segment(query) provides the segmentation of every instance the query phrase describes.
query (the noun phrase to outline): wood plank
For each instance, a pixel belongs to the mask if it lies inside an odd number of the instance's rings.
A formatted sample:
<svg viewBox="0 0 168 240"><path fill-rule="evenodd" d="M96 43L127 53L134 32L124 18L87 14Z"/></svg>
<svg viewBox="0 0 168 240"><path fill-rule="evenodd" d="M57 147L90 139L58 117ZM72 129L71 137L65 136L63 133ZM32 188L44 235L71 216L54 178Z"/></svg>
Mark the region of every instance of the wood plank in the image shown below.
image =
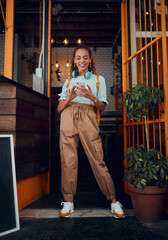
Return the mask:
<svg viewBox="0 0 168 240"><path fill-rule="evenodd" d="M15 150L16 164L17 162L17 164L25 162L39 161L41 159L47 159L48 161L49 155L49 146L44 144L39 146L34 146L18 147Z"/></svg>
<svg viewBox="0 0 168 240"><path fill-rule="evenodd" d="M38 146L48 144L49 140L49 135L47 134L36 133L26 132L17 132L17 136L16 147L20 147L33 146Z"/></svg>
<svg viewBox="0 0 168 240"><path fill-rule="evenodd" d="M47 133L48 135L49 129L49 123L46 121L44 121L33 119L28 118L20 116L17 116L16 131L33 132L44 134Z"/></svg>
<svg viewBox="0 0 168 240"><path fill-rule="evenodd" d="M12 132L16 130L16 115L0 115L0 131L7 132L11 132L12 130Z"/></svg>
<svg viewBox="0 0 168 240"><path fill-rule="evenodd" d="M41 120L48 121L49 113L49 108L44 107L42 106L36 105L32 103L26 102L22 100L19 100L18 98L17 103L17 116L22 116L30 118L37 119Z"/></svg>
<svg viewBox="0 0 168 240"><path fill-rule="evenodd" d="M26 162L19 164L16 165L16 175L17 181L20 180L37 175L43 172L47 172L49 170L48 161L49 160L43 160L43 162L42 163L40 158L40 161L36 162L34 161L30 162Z"/></svg>
<svg viewBox="0 0 168 240"><path fill-rule="evenodd" d="M49 98L43 95L36 95L32 92L25 91L27 90L25 89L17 88L16 96L18 100L19 99L24 100L26 102L32 103L36 105L43 106L41 107L49 108Z"/></svg>
<svg viewBox="0 0 168 240"><path fill-rule="evenodd" d="M0 115L1 115L13 114L11 115L16 114L16 99L1 99L0 97Z"/></svg>
<svg viewBox="0 0 168 240"><path fill-rule="evenodd" d="M16 87L10 84L6 83L0 83L0 98L16 98Z"/></svg>

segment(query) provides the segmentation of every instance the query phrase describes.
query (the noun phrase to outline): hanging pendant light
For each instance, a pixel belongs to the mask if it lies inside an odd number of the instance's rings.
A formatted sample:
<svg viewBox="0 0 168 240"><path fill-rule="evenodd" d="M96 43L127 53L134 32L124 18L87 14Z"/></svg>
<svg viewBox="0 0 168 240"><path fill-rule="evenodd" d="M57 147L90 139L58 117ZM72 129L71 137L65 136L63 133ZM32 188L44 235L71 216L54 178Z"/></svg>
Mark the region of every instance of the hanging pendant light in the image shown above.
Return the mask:
<svg viewBox="0 0 168 240"><path fill-rule="evenodd" d="M68 39L66 37L63 41L63 42L66 46L68 43Z"/></svg>
<svg viewBox="0 0 168 240"><path fill-rule="evenodd" d="M55 65L57 69L59 66L58 61L57 60Z"/></svg>
<svg viewBox="0 0 168 240"><path fill-rule="evenodd" d="M81 44L82 43L82 39L80 38L78 38L77 41L78 44Z"/></svg>
<svg viewBox="0 0 168 240"><path fill-rule="evenodd" d="M68 68L70 65L68 60L67 59L66 67Z"/></svg>
<svg viewBox="0 0 168 240"><path fill-rule="evenodd" d="M51 44L54 44L54 38L51 38Z"/></svg>

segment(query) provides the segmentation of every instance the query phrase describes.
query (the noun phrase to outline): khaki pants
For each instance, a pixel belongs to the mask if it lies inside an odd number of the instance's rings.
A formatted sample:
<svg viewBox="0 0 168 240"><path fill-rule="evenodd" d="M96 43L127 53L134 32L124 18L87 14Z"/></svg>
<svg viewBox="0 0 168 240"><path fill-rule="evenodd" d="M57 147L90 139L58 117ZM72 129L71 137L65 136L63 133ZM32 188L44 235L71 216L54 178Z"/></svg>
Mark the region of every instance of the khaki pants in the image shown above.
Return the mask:
<svg viewBox="0 0 168 240"><path fill-rule="evenodd" d="M61 114L60 133L60 144L61 166L61 190L65 201L72 202L76 191L77 185L78 159L77 149L79 140L80 139L92 169L95 177L100 188L108 200L112 200L116 197L115 194L115 189L113 181L103 160L103 152L101 139L99 135L99 129L97 125L96 119L96 115L93 106L85 104L75 103L70 103L66 108Z"/></svg>

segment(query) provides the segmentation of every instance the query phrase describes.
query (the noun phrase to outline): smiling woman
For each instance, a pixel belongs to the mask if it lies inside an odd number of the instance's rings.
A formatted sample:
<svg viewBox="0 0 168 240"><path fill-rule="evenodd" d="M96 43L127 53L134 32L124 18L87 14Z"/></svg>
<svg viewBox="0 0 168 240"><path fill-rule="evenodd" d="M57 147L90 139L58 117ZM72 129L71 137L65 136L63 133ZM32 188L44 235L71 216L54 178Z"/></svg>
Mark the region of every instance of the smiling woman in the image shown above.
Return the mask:
<svg viewBox="0 0 168 240"><path fill-rule="evenodd" d="M99 133L99 129L96 118L95 107L101 111L104 110L107 103L106 97L106 86L104 77L95 75L93 72L95 72L94 64L91 49L84 45L76 47L73 53L73 59L71 68L72 74L72 79L66 81L63 86L58 105L58 112L61 112L60 135L61 176L61 189L65 202L62 202L63 207L60 213L60 217L69 217L74 211L74 206L73 201L77 186L78 156L77 151L77 147L80 139L100 189L104 194L108 200L111 200L111 211L115 218L124 218L125 216L120 203L116 199L114 184L103 158L102 142ZM79 91L76 90L77 86L75 85L81 83ZM99 88L96 86L99 85Z"/></svg>

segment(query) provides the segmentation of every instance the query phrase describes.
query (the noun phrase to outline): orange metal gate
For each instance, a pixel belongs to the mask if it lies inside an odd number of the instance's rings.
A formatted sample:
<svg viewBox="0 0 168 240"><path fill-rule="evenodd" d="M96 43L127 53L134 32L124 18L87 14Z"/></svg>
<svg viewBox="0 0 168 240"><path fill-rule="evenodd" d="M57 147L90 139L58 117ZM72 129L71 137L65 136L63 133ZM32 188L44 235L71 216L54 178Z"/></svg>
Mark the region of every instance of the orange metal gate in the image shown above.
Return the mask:
<svg viewBox="0 0 168 240"><path fill-rule="evenodd" d="M166 34L168 30L168 23L166 28L166 18L168 13L167 10L168 1L164 0L123 0L121 4L121 14L122 36L122 58L123 80L123 95L126 90L138 84L144 84L152 87L156 86L164 91L164 102L161 103L157 116L152 118L148 117L147 121L148 125L150 147L153 147L160 151L168 157L168 91L167 60L167 44L168 42ZM145 141L144 122L135 122L128 119L124 111L124 151L130 146L142 144L146 144ZM125 188L127 193L127 184Z"/></svg>

